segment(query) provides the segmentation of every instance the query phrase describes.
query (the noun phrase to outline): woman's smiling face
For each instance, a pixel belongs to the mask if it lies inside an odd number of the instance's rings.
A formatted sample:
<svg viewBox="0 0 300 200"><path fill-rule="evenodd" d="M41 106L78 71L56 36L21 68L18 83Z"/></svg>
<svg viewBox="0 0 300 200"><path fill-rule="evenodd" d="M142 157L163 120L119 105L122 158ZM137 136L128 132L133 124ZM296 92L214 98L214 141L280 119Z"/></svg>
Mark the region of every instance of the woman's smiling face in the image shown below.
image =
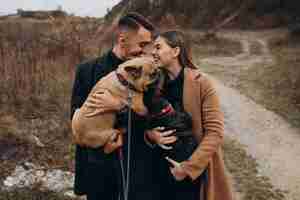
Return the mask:
<svg viewBox="0 0 300 200"><path fill-rule="evenodd" d="M154 44L154 48L152 54L155 60L161 67L168 68L173 63L175 59L179 59L177 57L178 55L176 49L178 48L173 48L167 44L166 40L162 37L158 37L155 41Z"/></svg>

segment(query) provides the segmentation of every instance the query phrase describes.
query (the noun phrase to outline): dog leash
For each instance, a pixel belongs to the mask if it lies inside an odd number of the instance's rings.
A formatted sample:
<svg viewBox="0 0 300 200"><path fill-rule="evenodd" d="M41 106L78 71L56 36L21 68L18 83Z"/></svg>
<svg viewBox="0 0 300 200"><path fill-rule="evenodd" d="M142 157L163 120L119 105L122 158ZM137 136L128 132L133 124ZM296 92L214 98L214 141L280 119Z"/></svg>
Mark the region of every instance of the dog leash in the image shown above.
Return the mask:
<svg viewBox="0 0 300 200"><path fill-rule="evenodd" d="M130 163L131 145L132 122L132 113L131 109L132 103L132 92L130 88L128 86L128 113L127 132L127 163L126 172L126 176L125 178L125 173L124 162L123 164L124 159L122 151L122 148L119 148L119 157L121 169L122 183L123 194L124 200L128 200L129 189L130 177ZM121 196L119 196L119 200L121 200Z"/></svg>
<svg viewBox="0 0 300 200"><path fill-rule="evenodd" d="M124 166L124 159L123 155L122 148L119 148L118 150L118 154L120 163L121 171L121 176L122 180L121 181L123 194L121 191L119 194L119 200L122 200L122 194L124 198L126 187L125 183L126 183L125 173Z"/></svg>
<svg viewBox="0 0 300 200"><path fill-rule="evenodd" d="M131 146L131 142L132 124L132 113L131 109L132 103L132 91L128 88L129 93L128 100L129 109L128 112L128 129L127 133L128 137L127 146L127 166L126 181L125 196L125 200L128 200L129 187L130 179L130 162Z"/></svg>

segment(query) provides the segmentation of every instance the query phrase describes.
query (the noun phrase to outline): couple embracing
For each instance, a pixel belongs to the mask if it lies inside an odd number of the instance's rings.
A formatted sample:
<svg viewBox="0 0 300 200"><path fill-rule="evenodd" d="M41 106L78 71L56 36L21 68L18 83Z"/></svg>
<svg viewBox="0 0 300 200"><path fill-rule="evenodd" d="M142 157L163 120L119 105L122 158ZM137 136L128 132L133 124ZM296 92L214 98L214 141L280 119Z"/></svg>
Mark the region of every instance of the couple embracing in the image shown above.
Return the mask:
<svg viewBox="0 0 300 200"><path fill-rule="evenodd" d="M130 142L124 136L122 142L115 140L110 147L118 147L122 150L113 149L108 154L103 146L99 147L84 145L76 145L75 166L75 193L79 195L87 195L87 200L118 200L122 191L122 173L119 153L123 151L124 161L130 160L130 177L126 177L129 182L129 200L141 199L148 200L170 199L203 200L233 200L231 189L225 174L224 164L221 147L224 135L224 127L223 116L220 110L219 100L212 82L192 63L189 46L183 33L178 31L169 31L158 34L153 25L144 17L136 13L130 13L120 18L116 33L115 43L112 49L103 56L82 64L78 65L74 82L71 101L71 109L72 119L76 110L83 106L93 88L99 80L126 63L136 59L136 57L151 56L154 61L155 65L159 65L162 70L163 81L144 92L144 102L148 109L150 114L146 117L137 113L132 113L132 130ZM119 114L116 120L124 123L127 113L123 108L127 106L127 102L117 101L108 91L93 96L94 107L105 112L112 111ZM131 145L129 160L126 155L128 141ZM173 126L167 127L173 120Z"/></svg>

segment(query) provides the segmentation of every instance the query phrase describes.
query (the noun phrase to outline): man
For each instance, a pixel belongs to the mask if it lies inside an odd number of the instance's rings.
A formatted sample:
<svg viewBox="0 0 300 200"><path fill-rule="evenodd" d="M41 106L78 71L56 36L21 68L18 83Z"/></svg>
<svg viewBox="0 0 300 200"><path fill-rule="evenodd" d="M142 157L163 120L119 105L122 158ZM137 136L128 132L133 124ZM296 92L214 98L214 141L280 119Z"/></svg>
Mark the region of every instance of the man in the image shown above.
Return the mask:
<svg viewBox="0 0 300 200"><path fill-rule="evenodd" d="M120 19L117 27L116 42L112 49L105 55L83 64L78 65L72 92L71 107L71 118L76 109L80 108L86 99L89 93L98 80L117 68L119 64L131 58L145 54L145 49L152 41L153 34L155 30L154 26L142 16L136 13L129 13ZM88 200L116 200L121 191L120 174L120 167L116 151L110 154L105 154L102 148L95 149L84 147L76 146L75 167L75 181L74 188L75 194L81 195L86 194ZM158 188L152 179L152 172L154 169L151 165L155 156L150 148L145 145L143 133L144 128L138 116L134 115L133 117L135 121L133 125L131 159L131 170L129 194L129 199L157 199L158 192L156 192ZM116 104L109 106L120 110L124 105ZM126 140L125 143L124 147L126 147Z"/></svg>

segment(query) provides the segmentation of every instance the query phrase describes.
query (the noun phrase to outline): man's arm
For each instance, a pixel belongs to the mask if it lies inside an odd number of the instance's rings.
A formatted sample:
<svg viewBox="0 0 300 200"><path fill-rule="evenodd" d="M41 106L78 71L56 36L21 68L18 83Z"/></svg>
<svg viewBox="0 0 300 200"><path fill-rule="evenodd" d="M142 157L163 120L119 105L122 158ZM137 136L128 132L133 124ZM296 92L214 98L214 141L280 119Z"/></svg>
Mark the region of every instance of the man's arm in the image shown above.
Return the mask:
<svg viewBox="0 0 300 200"><path fill-rule="evenodd" d="M78 65L76 69L75 77L73 85L71 100L71 120L76 110L82 106L88 95L89 91L87 80L84 80L84 72L83 69L86 67L83 65ZM85 78L89 78L87 77L85 77Z"/></svg>

